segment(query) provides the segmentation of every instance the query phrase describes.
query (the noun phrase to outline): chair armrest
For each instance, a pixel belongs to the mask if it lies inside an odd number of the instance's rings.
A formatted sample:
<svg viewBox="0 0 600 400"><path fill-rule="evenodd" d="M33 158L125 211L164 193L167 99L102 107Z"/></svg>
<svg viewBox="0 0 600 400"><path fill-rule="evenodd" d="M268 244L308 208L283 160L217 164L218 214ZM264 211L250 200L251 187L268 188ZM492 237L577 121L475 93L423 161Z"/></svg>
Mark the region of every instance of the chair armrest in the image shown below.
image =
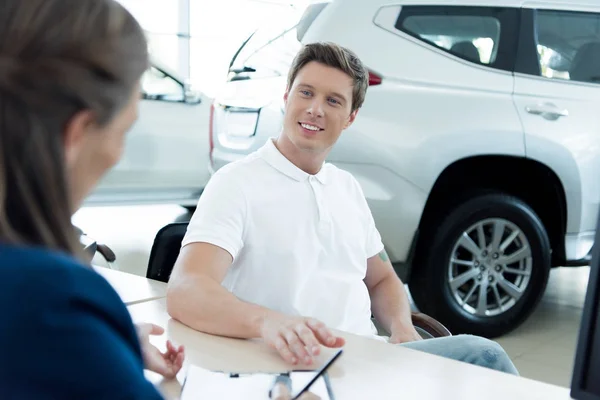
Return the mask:
<svg viewBox="0 0 600 400"><path fill-rule="evenodd" d="M434 338L448 336L452 336L451 332L442 324L438 321L431 317L425 314L418 312L413 312L411 316L412 316L412 322L415 327L420 329L426 332Z"/></svg>

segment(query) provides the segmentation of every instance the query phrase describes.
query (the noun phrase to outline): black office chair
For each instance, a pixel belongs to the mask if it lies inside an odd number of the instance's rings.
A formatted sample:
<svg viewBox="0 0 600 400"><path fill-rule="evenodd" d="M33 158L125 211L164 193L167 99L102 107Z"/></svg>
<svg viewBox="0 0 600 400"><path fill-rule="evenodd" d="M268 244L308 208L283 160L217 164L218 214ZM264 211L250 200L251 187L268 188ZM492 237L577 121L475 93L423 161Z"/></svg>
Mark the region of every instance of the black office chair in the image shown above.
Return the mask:
<svg viewBox="0 0 600 400"><path fill-rule="evenodd" d="M186 222L168 224L159 230L156 236L151 250L146 277L152 279L167 283L180 251L182 241L186 232L188 223ZM443 324L427 315L419 312L412 312L412 322L419 334L425 339L448 336L452 336L450 332Z"/></svg>
<svg viewBox="0 0 600 400"><path fill-rule="evenodd" d="M188 222L181 222L179 223L172 223L167 225L160 229L156 235L151 249L146 276L149 279L157 280L163 282L168 282L171 273L180 251L182 241L186 233Z"/></svg>

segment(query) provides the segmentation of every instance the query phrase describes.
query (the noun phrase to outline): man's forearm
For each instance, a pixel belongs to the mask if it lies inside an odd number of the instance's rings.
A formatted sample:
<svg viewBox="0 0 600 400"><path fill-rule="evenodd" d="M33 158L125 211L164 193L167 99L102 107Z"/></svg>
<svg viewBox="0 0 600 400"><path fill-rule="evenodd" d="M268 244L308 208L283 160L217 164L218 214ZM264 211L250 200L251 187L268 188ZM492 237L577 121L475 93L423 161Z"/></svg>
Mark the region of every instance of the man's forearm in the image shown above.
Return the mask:
<svg viewBox="0 0 600 400"><path fill-rule="evenodd" d="M187 278L185 282L170 282L167 297L167 311L175 319L199 331L222 336L241 338L257 338L261 336L261 330L262 322L266 317L280 314L272 310L253 304L245 302L239 299L216 282L208 277Z"/></svg>
<svg viewBox="0 0 600 400"><path fill-rule="evenodd" d="M410 305L407 293L402 282L397 276L390 274L390 276L382 280L375 286L371 290L370 294L372 305L372 312L379 323L390 333L412 326Z"/></svg>

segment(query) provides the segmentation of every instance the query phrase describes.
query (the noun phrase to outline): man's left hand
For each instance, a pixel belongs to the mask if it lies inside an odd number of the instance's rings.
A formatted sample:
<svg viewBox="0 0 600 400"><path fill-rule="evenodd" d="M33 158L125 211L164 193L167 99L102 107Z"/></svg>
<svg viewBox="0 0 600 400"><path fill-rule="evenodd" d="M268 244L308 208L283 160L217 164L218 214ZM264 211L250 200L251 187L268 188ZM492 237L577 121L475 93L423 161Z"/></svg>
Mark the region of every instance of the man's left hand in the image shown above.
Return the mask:
<svg viewBox="0 0 600 400"><path fill-rule="evenodd" d="M166 342L167 352L161 353L159 349L152 345L149 340L149 335L160 335L164 333L164 329L157 325L149 323L141 323L136 325L141 347L144 364L145 368L161 375L168 379L174 378L181 369L184 361L184 350L183 346L176 347L169 341Z"/></svg>
<svg viewBox="0 0 600 400"><path fill-rule="evenodd" d="M410 325L409 327L404 327L400 329L397 329L393 331L390 338L389 343L396 344L404 343L409 342L423 340L419 334L414 327L415 326Z"/></svg>

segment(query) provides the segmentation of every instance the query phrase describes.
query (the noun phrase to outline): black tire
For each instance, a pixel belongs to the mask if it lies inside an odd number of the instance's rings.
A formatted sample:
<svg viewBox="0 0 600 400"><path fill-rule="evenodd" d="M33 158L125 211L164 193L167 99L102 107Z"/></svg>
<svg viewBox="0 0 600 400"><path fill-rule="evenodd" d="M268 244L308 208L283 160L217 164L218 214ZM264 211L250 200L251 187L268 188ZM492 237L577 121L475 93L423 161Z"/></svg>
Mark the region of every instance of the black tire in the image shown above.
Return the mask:
<svg viewBox="0 0 600 400"><path fill-rule="evenodd" d="M466 333L491 338L500 336L518 327L534 310L545 290L551 265L551 251L549 239L543 224L532 208L518 198L498 193L474 195L449 211L441 223L427 231L423 240L432 246L420 246L409 287L413 298L418 308L423 312L439 320L454 334ZM465 310L454 296L449 283L450 262L455 245L463 233L476 223L491 218L506 220L514 224L524 234L531 250L531 274L520 298L507 310L493 316L479 316ZM495 272L486 270L484 277L488 275L488 282L492 282L498 275L492 276ZM479 267L471 266L464 267L468 271L479 268L484 268L481 263ZM473 286L477 285L481 275L472 278ZM519 278L509 272L502 271L503 276ZM490 288L489 299L496 294ZM486 261L492 265L498 261ZM489 268L501 268L494 265Z"/></svg>

